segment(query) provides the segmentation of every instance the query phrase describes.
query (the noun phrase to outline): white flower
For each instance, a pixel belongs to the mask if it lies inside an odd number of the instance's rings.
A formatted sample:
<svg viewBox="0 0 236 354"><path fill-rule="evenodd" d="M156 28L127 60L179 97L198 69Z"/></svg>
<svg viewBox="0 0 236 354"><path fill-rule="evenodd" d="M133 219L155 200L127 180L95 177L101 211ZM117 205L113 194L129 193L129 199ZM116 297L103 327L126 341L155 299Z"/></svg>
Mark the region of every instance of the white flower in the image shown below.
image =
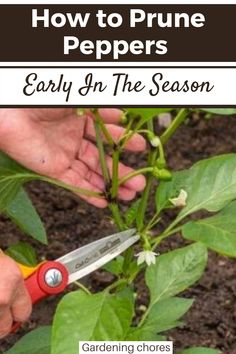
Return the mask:
<svg viewBox="0 0 236 354"><path fill-rule="evenodd" d="M178 197L169 199L172 204L177 207L182 207L186 206L186 202L188 195L186 191L182 189L181 189L179 194Z"/></svg>
<svg viewBox="0 0 236 354"><path fill-rule="evenodd" d="M152 251L146 250L143 251L137 254L138 259L137 260L137 264L139 265L145 262L146 262L148 266L149 266L156 263L156 257L158 254Z"/></svg>
<svg viewBox="0 0 236 354"><path fill-rule="evenodd" d="M171 125L172 121L172 117L170 113L162 113L158 115L158 122L160 126L164 128L168 128Z"/></svg>

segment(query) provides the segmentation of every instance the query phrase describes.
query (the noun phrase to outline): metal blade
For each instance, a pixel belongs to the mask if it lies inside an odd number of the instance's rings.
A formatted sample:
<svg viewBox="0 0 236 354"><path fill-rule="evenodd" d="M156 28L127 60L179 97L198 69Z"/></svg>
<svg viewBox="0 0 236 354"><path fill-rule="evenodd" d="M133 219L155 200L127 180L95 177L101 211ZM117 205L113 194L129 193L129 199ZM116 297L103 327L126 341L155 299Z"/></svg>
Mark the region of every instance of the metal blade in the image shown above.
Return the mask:
<svg viewBox="0 0 236 354"><path fill-rule="evenodd" d="M135 229L130 229L101 239L97 241L93 242L74 251L56 260L62 263L67 269L69 273L69 284L79 279L101 267L120 254L133 244L139 240L140 236L135 235L136 231Z"/></svg>

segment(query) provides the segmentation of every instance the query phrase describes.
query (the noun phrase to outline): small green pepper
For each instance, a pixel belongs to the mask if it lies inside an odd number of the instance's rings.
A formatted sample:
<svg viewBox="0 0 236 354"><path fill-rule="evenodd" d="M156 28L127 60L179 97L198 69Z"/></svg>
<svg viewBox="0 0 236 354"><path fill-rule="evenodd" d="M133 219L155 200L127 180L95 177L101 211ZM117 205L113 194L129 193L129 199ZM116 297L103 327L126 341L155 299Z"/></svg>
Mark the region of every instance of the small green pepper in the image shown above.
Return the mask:
<svg viewBox="0 0 236 354"><path fill-rule="evenodd" d="M172 179L172 175L170 171L166 169L162 168L164 169L158 169L158 167L154 167L153 172L152 171L153 176L160 180L167 181L171 180Z"/></svg>

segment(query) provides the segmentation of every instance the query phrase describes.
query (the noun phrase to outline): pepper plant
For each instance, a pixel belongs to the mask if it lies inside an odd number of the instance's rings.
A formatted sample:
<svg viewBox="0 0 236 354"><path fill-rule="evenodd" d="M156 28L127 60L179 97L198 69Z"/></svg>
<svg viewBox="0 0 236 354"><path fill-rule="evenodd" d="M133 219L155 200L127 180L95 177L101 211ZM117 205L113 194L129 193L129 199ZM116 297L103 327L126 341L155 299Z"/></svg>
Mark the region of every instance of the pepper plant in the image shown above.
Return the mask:
<svg viewBox="0 0 236 354"><path fill-rule="evenodd" d="M118 141L114 141L103 123L97 109L93 109L96 139L105 186L103 196L89 191L75 188L65 184L34 173L23 168L4 154L0 154L0 210L7 215L26 233L41 242L47 243L46 233L40 219L22 185L31 180L41 180L82 194L93 195L107 200L112 217L118 230L123 230L134 227L140 235L140 244L128 249L125 253L106 265L104 269L114 275L114 282L102 291L94 294L82 284L77 283L80 289L66 294L59 304L54 317L52 326L41 327L31 332L24 337L11 349L6 353L13 354L77 354L79 341L161 341L167 338L167 331L183 324L182 317L191 307L193 300L179 296L183 291L197 282L203 273L207 263L207 252L208 248L228 257L236 257L236 153L222 155L200 161L188 169L180 171L170 171L165 154L165 144L169 141L180 125L188 121L192 111L185 109L175 110L166 108L126 108L122 120L125 131ZM143 134L148 144L148 152L146 166L136 170L119 179L118 165L127 143L135 133ZM146 186L141 196L126 209L120 207L118 199L118 188L127 181L138 174L146 174ZM150 298L142 317L137 316L136 305L136 279L139 274L144 275ZM29 245L20 243L11 247L7 252L17 260L27 265L35 265L35 256ZM184 247L160 254L159 247L167 238L177 234L187 241ZM162 112L170 112L175 117L162 135L158 136L155 131L155 121ZM180 354L212 354L221 353L216 349L196 347L183 350ZM168 209L174 209L176 216L163 230L160 221ZM209 117L212 113L221 114L236 114L236 109L203 109ZM147 211L149 200L155 187L155 211L149 219ZM111 175L107 167L104 148L105 143L109 146L109 151L113 162ZM202 210L207 212L206 217L199 219L188 217ZM83 109L78 109L78 119L84 113Z"/></svg>

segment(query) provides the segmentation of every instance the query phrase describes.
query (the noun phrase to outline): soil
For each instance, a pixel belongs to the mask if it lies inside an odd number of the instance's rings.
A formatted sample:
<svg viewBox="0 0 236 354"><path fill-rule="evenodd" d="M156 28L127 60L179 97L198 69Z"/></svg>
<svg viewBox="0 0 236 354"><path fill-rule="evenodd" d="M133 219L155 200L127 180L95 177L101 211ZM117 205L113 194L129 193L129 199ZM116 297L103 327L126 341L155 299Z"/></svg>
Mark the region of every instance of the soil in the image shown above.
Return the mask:
<svg viewBox="0 0 236 354"><path fill-rule="evenodd" d="M174 340L174 348L177 353L183 348L191 346L207 346L220 349L225 354L236 354L236 265L234 260L224 258L212 252L209 252L209 260L206 272L198 284L185 292L183 296L195 299L194 305L186 316L184 326L168 333L169 339ZM84 244L109 234L116 229L109 218L108 210L98 210L88 205L71 194L47 185L38 182L30 184L27 188L45 224L49 240L49 247L41 246L32 240L31 244L37 247L39 256L49 259L54 259ZM176 170L191 166L194 162L207 157L230 152L236 152L236 117L219 117L209 120L202 119L198 115L194 115L187 125L180 128L167 147L167 154L170 167ZM41 325L50 324L57 304L61 297L52 297L35 306L31 319L17 334L11 335L0 342L0 354L9 348L27 331ZM29 241L28 237L24 236L7 218L0 216L0 247L5 248L20 239ZM112 281L111 276L102 271L97 271L84 280L92 291L99 291ZM137 300L137 308L140 315L148 300L148 293L141 278L136 285L139 289L140 296ZM162 253L168 250L184 245L184 241L177 235L164 243L160 251ZM143 156L130 155L125 157L126 162L134 166L141 165L145 157L144 153ZM170 213L163 222L164 223L174 216ZM149 209L150 214L154 207L154 202Z"/></svg>

